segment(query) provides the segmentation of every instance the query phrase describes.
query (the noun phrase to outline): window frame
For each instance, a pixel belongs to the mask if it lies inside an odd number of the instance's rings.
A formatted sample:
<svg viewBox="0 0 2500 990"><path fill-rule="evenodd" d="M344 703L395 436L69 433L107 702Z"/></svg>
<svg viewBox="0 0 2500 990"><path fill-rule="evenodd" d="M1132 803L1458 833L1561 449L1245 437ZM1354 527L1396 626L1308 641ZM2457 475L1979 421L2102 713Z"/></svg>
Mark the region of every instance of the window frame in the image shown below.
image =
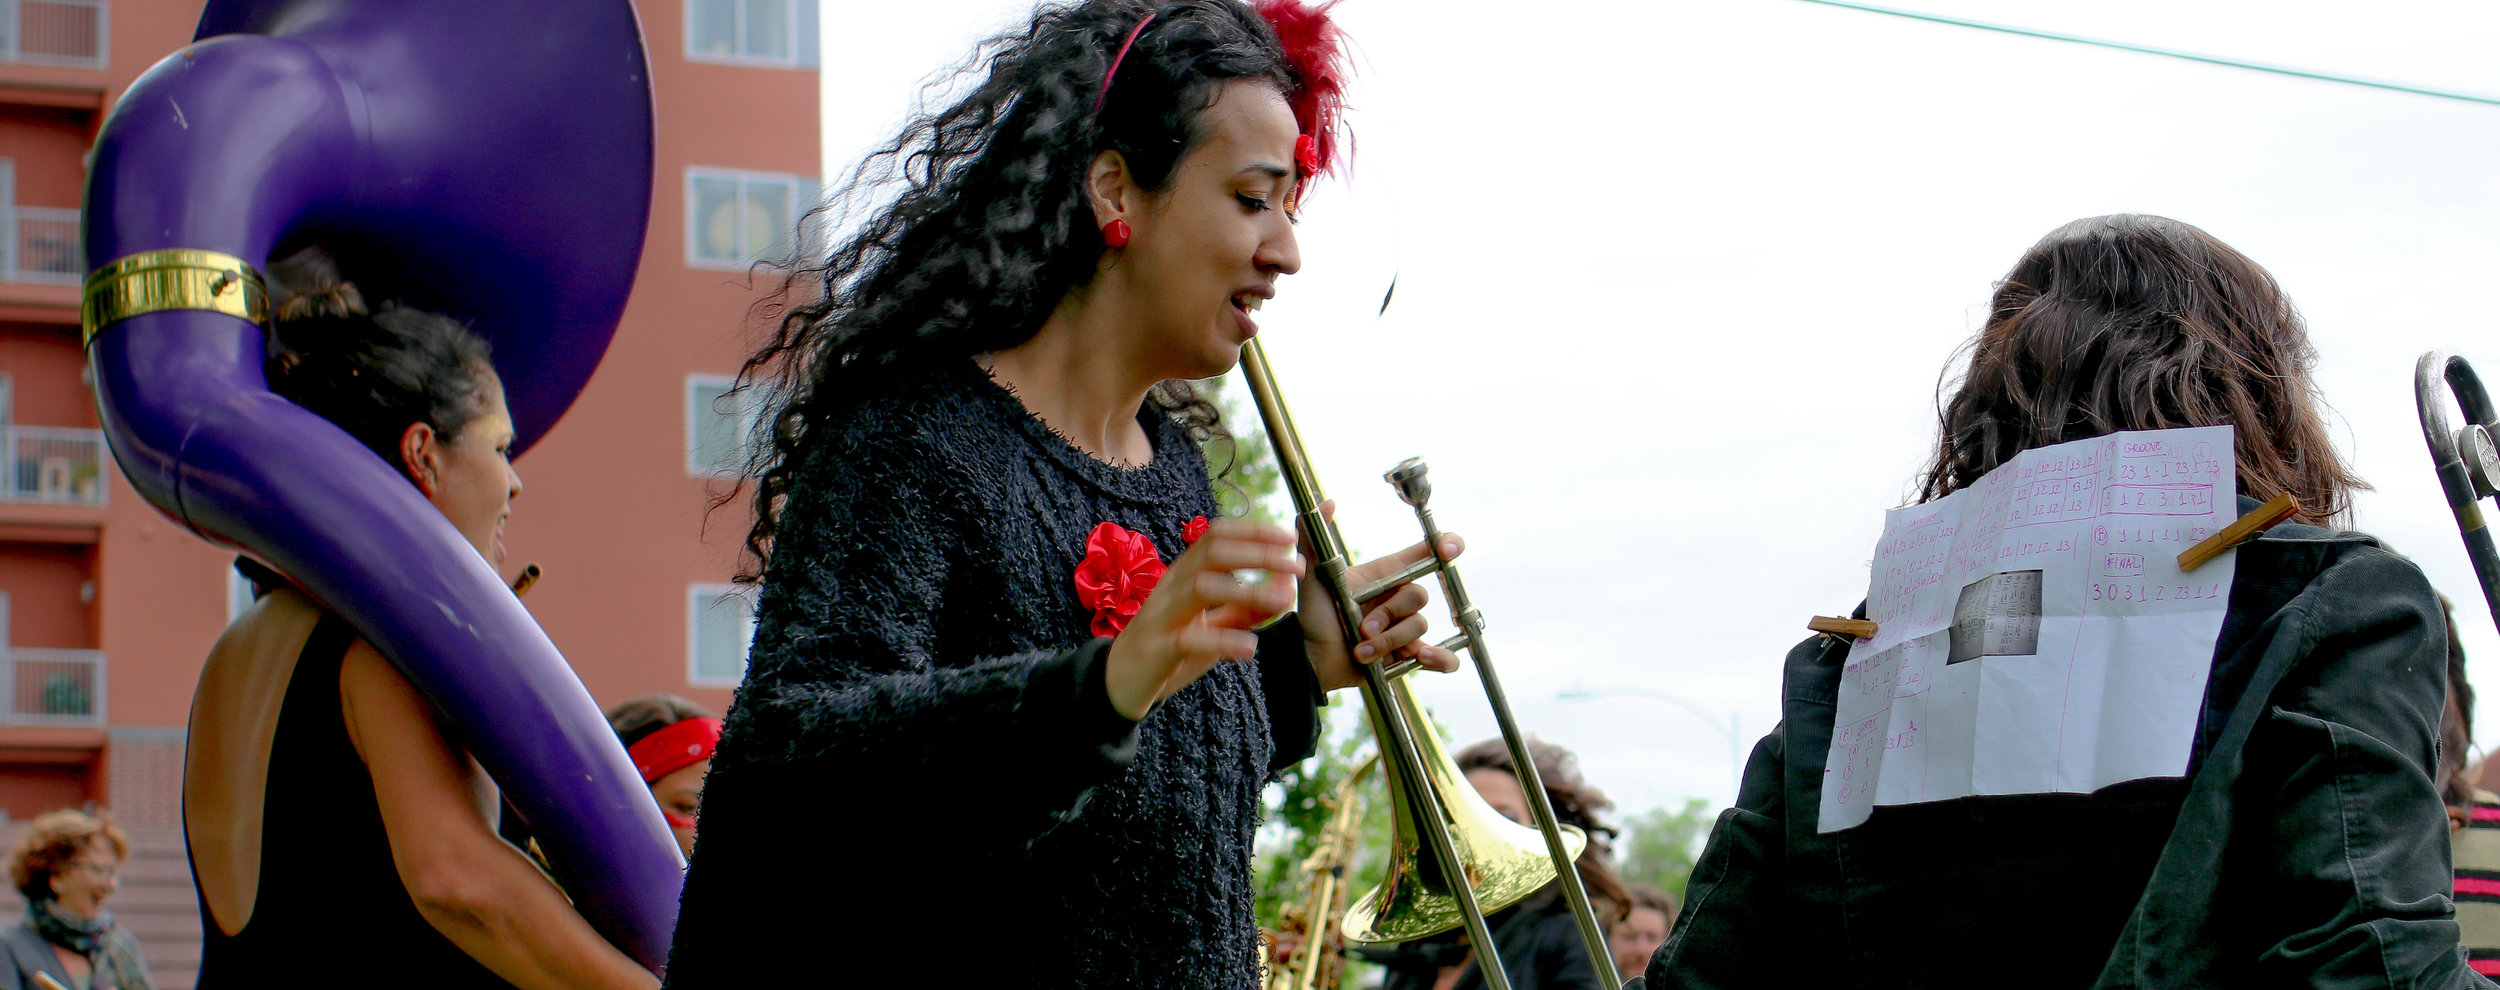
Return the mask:
<svg viewBox="0 0 2500 990"><path fill-rule="evenodd" d="M740 657L738 673L734 678L726 679L704 676L701 666L701 623L703 614L713 603L729 598L737 598L746 602L746 614L742 634L750 654L756 625L755 606L751 590L735 584L697 582L687 585L686 668L687 683L691 686L736 688L742 684L749 666L749 657L743 653Z"/></svg>
<svg viewBox="0 0 2500 990"><path fill-rule="evenodd" d="M683 55L690 62L743 67L815 71L820 65L820 46L815 35L822 28L819 0L781 0L789 30L787 39L789 54L785 56L757 55L746 52L748 4L755 0L687 0L683 5ZM698 11L707 3L728 3L733 12L732 32L739 50L731 55L702 51L696 47Z"/></svg>
<svg viewBox="0 0 2500 990"><path fill-rule="evenodd" d="M791 213L782 219L787 234L795 238L794 247L812 251L806 233L799 230L799 222L815 205L822 192L818 178L798 174L692 165L687 167L682 188L684 198L682 235L684 261L691 268L705 270L745 271L757 264L778 260L771 258L745 257L733 260L708 257L700 253L702 219L698 213L697 183L705 180L736 182L740 208L746 203L750 184L764 183L782 186L788 192ZM740 229L732 236L742 246L748 239ZM739 208L732 211L742 225L745 220L745 209Z"/></svg>
<svg viewBox="0 0 2500 990"><path fill-rule="evenodd" d="M685 468L688 477L700 479L735 478L743 471L748 452L756 441L761 428L759 404L768 401L769 384L760 382L749 386L739 402L740 437L735 460L722 468L701 462L700 434L704 416L718 413L712 403L698 400L698 390L709 388L728 389L736 384L735 376L697 373L685 376L683 391L685 412L684 421Z"/></svg>

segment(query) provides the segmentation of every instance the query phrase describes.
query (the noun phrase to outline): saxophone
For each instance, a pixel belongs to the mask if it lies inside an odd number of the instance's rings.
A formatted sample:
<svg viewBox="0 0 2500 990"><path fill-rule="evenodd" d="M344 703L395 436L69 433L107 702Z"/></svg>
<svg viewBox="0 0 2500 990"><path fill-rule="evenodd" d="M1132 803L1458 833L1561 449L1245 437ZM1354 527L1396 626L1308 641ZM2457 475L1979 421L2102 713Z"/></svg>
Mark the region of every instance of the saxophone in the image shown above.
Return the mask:
<svg viewBox="0 0 2500 990"><path fill-rule="evenodd" d="M1355 855L1364 804L1355 788L1377 761L1377 756L1365 759L1338 787L1329 802L1330 816L1310 856L1299 865L1304 876L1303 897L1281 910L1277 928L1266 940L1271 947L1264 990L1335 990L1340 984L1346 955L1342 921L1352 901L1347 875ZM1282 941L1286 935L1299 936L1295 947L1289 951Z"/></svg>

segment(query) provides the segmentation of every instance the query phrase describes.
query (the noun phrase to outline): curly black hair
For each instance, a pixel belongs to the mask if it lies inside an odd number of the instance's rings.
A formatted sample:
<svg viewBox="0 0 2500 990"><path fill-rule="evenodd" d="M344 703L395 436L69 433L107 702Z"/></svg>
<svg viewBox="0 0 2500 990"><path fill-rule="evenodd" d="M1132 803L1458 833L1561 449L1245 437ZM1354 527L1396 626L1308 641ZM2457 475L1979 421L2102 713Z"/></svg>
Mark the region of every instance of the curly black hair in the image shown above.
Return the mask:
<svg viewBox="0 0 2500 990"><path fill-rule="evenodd" d="M741 368L737 389L764 386L767 432L742 473L756 482L754 520L739 581L756 583L769 561L780 507L814 438L910 371L1010 348L1030 339L1060 300L1095 277L1103 245L1083 183L1092 160L1103 151L1119 151L1138 186L1152 193L1168 188L1178 161L1205 139L1201 116L1226 82L1264 79L1290 98L1300 83L1272 28L1251 6L1238 0L1088 0L1039 8L1027 27L981 42L972 57L927 91L975 78L980 82L941 110L917 112L895 139L865 159L829 203L812 211L803 226L840 220L851 207L866 203L867 217L823 258L795 262L782 289L758 306L772 332ZM1152 389L1150 403L1185 423L1202 443L1225 436L1217 409L1186 381L1172 380ZM1133 39L1106 93L1103 83L1121 46L1149 15L1154 19Z"/></svg>

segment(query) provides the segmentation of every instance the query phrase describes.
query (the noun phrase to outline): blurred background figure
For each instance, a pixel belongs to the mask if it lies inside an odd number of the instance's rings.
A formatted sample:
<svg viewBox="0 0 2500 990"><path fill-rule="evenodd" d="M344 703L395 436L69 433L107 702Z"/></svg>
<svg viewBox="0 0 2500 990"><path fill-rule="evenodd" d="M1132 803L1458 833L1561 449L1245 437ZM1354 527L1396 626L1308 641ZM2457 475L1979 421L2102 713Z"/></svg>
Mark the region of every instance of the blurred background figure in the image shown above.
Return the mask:
<svg viewBox="0 0 2500 990"><path fill-rule="evenodd" d="M34 818L10 859L10 877L27 902L26 920L0 933L0 952L6 952L8 964L0 967L0 990L38 987L37 974L74 990L153 990L136 938L118 926L104 904L118 888L119 868L130 847L125 834L109 822L74 810L59 810Z"/></svg>
<svg viewBox="0 0 2500 990"><path fill-rule="evenodd" d="M2451 849L2455 878L2453 898L2461 937L2471 969L2487 977L2500 977L2500 796L2474 785L2479 768L2470 761L2474 690L2465 673L2465 655L2452 602L2443 595L2441 601L2448 618L2447 706L2442 719L2440 782L2451 820Z"/></svg>
<svg viewBox="0 0 2500 990"><path fill-rule="evenodd" d="M627 699L609 708L605 714L675 834L684 855L692 857L702 784L720 735L720 720L704 707L675 695L655 694Z"/></svg>
<svg viewBox="0 0 2500 990"><path fill-rule="evenodd" d="M1677 910L1675 899L1663 890L1643 883L1626 886L1631 905L1629 912L1611 927L1609 941L1619 973L1637 975L1645 972L1649 960L1671 929Z"/></svg>
<svg viewBox="0 0 2500 990"><path fill-rule="evenodd" d="M1559 883L1487 918L1506 974L1515 990L1615 990L1601 987ZM1590 839L1576 865L1601 920L1620 925L1634 900L1611 866L1613 828L1599 820L1599 813L1614 807L1608 798L1581 778L1575 757L1563 747L1532 739L1530 747L1557 821L1583 829ZM1387 970L1380 990L1474 990L1485 985L1462 935L1456 933L1359 952ZM1533 825L1528 801L1504 742L1499 737L1470 746L1456 755L1456 766L1494 809L1516 822Z"/></svg>

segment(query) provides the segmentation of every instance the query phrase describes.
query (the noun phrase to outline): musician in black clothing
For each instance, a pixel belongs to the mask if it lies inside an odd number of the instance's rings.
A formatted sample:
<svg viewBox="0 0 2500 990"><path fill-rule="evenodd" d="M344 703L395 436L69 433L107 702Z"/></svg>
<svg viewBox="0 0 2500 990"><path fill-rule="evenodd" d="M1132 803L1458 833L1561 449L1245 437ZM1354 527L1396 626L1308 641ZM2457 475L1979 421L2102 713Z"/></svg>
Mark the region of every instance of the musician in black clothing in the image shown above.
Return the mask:
<svg viewBox="0 0 2500 990"><path fill-rule="evenodd" d="M1028 25L985 43L960 101L917 117L860 174L897 177L901 188L830 256L801 264L785 318L743 377L774 384L750 545L762 567L757 635L704 791L704 812L668 977L674 987L730 987L822 979L827 960L928 967L960 954L966 925L1006 938L987 958L1015 986L1251 988L1258 974L1250 859L1264 781L1311 750L1322 691L1356 682L1355 663L1404 654L1446 670L1455 658L1422 644L1424 589L1405 585L1370 603L1363 642L1341 643L1334 622L1264 621L1294 606L1303 564L1288 533L1220 518L1200 444L1224 437L1214 407L1186 383L1230 370L1262 304L1302 264L1291 223L1315 180L1337 162L1337 42L1323 13L1288 2L1094 0L1040 9ZM1460 547L1453 538L1377 558L1357 581ZM793 889L826 892L789 908Z"/></svg>
<svg viewBox="0 0 2500 990"><path fill-rule="evenodd" d="M432 706L343 617L322 610L275 573L244 559L237 564L264 594L221 637L204 668L193 711L184 786L185 825L207 928L198 985L205 989L319 982L365 987L482 988L650 988L657 979L599 936L525 854L497 835L498 790L473 759L448 739ZM491 567L503 558L502 528L522 484L508 461L513 428L484 342L447 317L396 306L372 309L323 262L297 271L301 294L281 304L268 371L272 391L334 422L402 471Z"/></svg>
<svg viewBox="0 0 2500 990"><path fill-rule="evenodd" d="M1810 971L1818 983L1856 987L2302 987L2344 990L2484 986L2459 946L2438 769L2447 636L2437 599L2418 569L2364 534L2339 530L2359 483L2331 443L2311 373L2317 357L2288 295L2260 265L2203 230L2159 216L2119 215L2072 221L2031 246L2001 280L1943 412L1925 499L1965 489L2027 449L2120 431L2231 424L2242 513L2279 494L2298 498L2298 516L2241 545L2184 776L2123 781L2090 793L2008 794L1879 807L1860 825L1824 833L1818 823L1840 681L1853 641L1822 635L1789 651L1780 725L1753 750L1735 806L1720 816L1687 887L1686 909L1645 972L1650 990L1788 986ZM2129 704L2123 684L2100 703Z"/></svg>

